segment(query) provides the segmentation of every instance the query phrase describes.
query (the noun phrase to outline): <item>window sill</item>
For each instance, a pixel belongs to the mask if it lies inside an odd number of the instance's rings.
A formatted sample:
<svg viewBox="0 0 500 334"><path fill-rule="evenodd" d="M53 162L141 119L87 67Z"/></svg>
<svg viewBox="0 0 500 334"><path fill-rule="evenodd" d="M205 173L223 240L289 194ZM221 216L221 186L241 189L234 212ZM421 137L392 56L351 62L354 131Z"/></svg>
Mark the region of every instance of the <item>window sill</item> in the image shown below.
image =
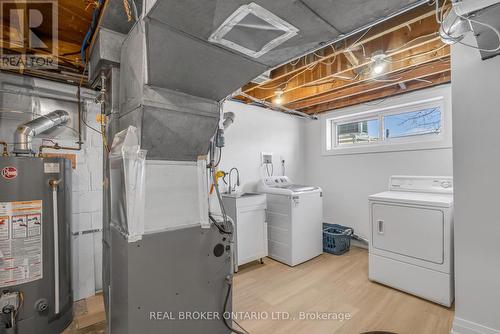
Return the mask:
<svg viewBox="0 0 500 334"><path fill-rule="evenodd" d="M354 146L346 146L322 151L322 156L341 155L366 154L390 152L411 151L427 150L446 149L451 149L452 145L451 140L446 140L441 138L437 139L410 143L406 142L398 143L392 143L370 144Z"/></svg>

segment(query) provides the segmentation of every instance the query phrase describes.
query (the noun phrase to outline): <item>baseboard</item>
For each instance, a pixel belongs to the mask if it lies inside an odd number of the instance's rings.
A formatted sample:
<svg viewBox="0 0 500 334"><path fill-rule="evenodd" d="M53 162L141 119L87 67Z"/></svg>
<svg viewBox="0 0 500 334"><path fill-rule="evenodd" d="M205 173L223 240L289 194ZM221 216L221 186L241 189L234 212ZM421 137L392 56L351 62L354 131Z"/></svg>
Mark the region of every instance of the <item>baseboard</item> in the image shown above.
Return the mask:
<svg viewBox="0 0 500 334"><path fill-rule="evenodd" d="M453 327L451 333L454 334L500 334L500 330L495 329L488 327L469 321L459 318L455 316L453 323Z"/></svg>
<svg viewBox="0 0 500 334"><path fill-rule="evenodd" d="M351 246L357 247L359 248L368 249L368 245L366 243L359 241L355 240L351 240Z"/></svg>

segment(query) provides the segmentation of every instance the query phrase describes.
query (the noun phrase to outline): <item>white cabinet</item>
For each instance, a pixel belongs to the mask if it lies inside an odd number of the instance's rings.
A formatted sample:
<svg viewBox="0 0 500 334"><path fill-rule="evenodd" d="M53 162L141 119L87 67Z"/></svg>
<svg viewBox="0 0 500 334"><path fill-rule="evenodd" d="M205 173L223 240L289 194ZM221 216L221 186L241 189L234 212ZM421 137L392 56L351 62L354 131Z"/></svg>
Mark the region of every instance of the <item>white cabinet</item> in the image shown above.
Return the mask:
<svg viewBox="0 0 500 334"><path fill-rule="evenodd" d="M235 271L237 271L237 266L253 261L261 259L268 255L268 244L266 214L266 194L244 194L243 196L235 197L223 195L223 200L226 212L234 221L236 227L235 240L236 244L235 265Z"/></svg>

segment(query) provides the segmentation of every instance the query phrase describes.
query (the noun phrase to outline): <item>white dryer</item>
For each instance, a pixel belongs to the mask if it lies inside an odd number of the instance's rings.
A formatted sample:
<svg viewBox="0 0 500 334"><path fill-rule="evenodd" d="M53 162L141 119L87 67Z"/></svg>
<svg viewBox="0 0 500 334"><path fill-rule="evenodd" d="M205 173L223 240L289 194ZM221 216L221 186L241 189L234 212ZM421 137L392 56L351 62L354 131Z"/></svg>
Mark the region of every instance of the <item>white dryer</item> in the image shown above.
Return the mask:
<svg viewBox="0 0 500 334"><path fill-rule="evenodd" d="M390 191L375 194L369 197L370 222L371 232L369 250L369 279L401 290L446 306L451 306L454 299L453 253L453 181L451 177L436 177L394 176L390 179Z"/></svg>
<svg viewBox="0 0 500 334"><path fill-rule="evenodd" d="M268 249L269 257L291 266L297 265L322 254L322 236L323 208L322 191L320 187L299 185L295 184L286 176L274 176L264 178L257 188L259 192L267 194Z"/></svg>

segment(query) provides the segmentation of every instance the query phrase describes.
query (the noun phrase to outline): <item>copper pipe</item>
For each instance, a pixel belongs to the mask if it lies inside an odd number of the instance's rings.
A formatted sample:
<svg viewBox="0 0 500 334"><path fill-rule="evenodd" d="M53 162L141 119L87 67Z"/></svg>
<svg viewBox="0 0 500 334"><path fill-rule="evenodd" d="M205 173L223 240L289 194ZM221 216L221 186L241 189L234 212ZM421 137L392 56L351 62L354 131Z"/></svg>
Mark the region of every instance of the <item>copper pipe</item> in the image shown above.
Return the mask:
<svg viewBox="0 0 500 334"><path fill-rule="evenodd" d="M43 153L43 149L64 150L68 150L77 151L81 150L81 145L80 143L79 147L73 147L61 146L57 143L53 144L55 145L43 145L39 146L39 150L38 155L40 157L42 157Z"/></svg>

